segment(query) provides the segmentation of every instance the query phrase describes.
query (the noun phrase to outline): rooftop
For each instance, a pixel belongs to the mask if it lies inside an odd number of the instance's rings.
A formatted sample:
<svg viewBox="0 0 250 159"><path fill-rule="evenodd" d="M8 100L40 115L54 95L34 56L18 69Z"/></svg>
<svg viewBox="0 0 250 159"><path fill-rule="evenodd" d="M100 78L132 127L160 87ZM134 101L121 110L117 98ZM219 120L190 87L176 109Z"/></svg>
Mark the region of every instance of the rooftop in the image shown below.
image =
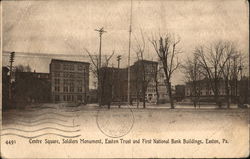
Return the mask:
<svg viewBox="0 0 250 159"><path fill-rule="evenodd" d="M87 65L91 64L89 62L77 61L64 60L60 59L51 59L51 63L54 62L67 62L76 63L89 64Z"/></svg>

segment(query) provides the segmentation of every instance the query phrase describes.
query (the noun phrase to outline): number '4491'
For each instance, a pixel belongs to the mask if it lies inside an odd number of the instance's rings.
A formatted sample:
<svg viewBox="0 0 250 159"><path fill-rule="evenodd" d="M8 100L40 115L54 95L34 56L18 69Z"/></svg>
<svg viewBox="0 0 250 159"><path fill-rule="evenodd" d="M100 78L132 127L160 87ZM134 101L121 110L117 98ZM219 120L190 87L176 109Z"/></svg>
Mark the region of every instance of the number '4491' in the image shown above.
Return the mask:
<svg viewBox="0 0 250 159"><path fill-rule="evenodd" d="M7 140L4 142L8 145L12 145L16 144L16 140Z"/></svg>

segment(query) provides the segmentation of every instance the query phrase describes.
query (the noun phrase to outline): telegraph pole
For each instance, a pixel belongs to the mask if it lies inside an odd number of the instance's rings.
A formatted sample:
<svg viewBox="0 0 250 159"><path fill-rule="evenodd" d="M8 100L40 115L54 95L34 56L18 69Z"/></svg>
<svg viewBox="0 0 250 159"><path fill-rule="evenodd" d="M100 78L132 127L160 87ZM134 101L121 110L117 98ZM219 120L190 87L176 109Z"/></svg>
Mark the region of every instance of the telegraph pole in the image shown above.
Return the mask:
<svg viewBox="0 0 250 159"><path fill-rule="evenodd" d="M11 104L12 98L12 72L13 64L14 60L15 52L11 52L10 55L10 62L9 60L10 64L10 70L9 85L9 100Z"/></svg>
<svg viewBox="0 0 250 159"><path fill-rule="evenodd" d="M117 58L118 64L118 68L119 70L120 66L121 55L118 55Z"/></svg>
<svg viewBox="0 0 250 159"><path fill-rule="evenodd" d="M100 78L100 71L99 73L101 66L101 52L102 38L102 34L106 32L103 28L103 27L99 29L95 29L95 31L99 32L100 40L99 51L99 55L97 67L98 81L98 94L99 94L98 98L99 102L99 106L101 106L102 100L101 101L102 95L102 91L100 85L100 81L101 83Z"/></svg>
<svg viewBox="0 0 250 159"><path fill-rule="evenodd" d="M128 104L130 104L130 56L131 44L131 40L132 26L132 0L131 1L130 15L130 19L129 34L129 43L128 58L128 93L127 91L128 95Z"/></svg>
<svg viewBox="0 0 250 159"><path fill-rule="evenodd" d="M116 93L118 93L118 97L119 101L118 106L120 109L120 101L121 103L120 98L121 100L120 95L120 90L121 91L120 88L121 83L120 82L120 72L119 68L120 70L120 65L121 55L119 55L117 56L118 68L118 81L117 79L118 83L117 81L118 85L117 85L119 89L118 88L119 91Z"/></svg>
<svg viewBox="0 0 250 159"><path fill-rule="evenodd" d="M98 65L98 69L101 68L101 52L102 38L102 34L106 32L103 27L101 28L98 30L99 29L95 29L95 31L99 32L100 39L99 52Z"/></svg>

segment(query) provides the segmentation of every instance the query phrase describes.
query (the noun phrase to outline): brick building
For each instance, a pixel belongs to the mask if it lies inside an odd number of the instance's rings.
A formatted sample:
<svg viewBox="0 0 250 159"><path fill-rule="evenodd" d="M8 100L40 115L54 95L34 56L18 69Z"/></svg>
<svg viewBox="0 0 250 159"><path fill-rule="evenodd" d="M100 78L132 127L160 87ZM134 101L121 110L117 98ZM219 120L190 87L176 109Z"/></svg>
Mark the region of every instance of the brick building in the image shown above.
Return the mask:
<svg viewBox="0 0 250 159"><path fill-rule="evenodd" d="M156 95L155 88L155 84L154 79L157 68L157 62L144 60L140 60L136 62L131 66L130 83L130 93L131 99L132 101L136 101L137 99L141 101L143 100L143 89L145 89L145 98L148 100L152 100L155 95ZM126 68L119 68L121 69L110 67L103 67L100 69L100 73L102 96L102 104L105 104L113 102L125 102L127 101L128 81L128 69ZM145 78L143 78L143 70L145 70Z"/></svg>
<svg viewBox="0 0 250 159"><path fill-rule="evenodd" d="M48 73L27 72L18 72L18 71L14 73L15 79L13 85L13 98L15 102L16 102L18 106L23 105L25 105L29 103L37 103L50 102L50 92L51 83L50 78L50 74Z"/></svg>
<svg viewBox="0 0 250 159"><path fill-rule="evenodd" d="M70 61L66 60L52 59L50 64L51 86L51 93L52 101L55 102L66 102L68 103L73 102L86 103L88 99L89 87L89 66L90 64L86 62Z"/></svg>
<svg viewBox="0 0 250 159"><path fill-rule="evenodd" d="M155 81L157 77L158 62L146 60L138 60L131 66L132 74L132 82L133 80L131 87L132 85L131 91L132 89L131 95L132 97L131 98L135 100L137 99L137 95L139 95L139 98L142 102L143 96L143 92L145 88L145 95L146 101L151 102L155 102L156 100L156 83ZM145 78L144 76L145 74Z"/></svg>
<svg viewBox="0 0 250 159"><path fill-rule="evenodd" d="M198 98L202 103L202 101L209 102L214 101L214 93L207 78L202 80L196 81L197 97L195 97L195 94L192 82L187 82L185 88L185 96L187 99L191 99ZM248 86L248 79L245 77L244 77L240 80L233 80L229 81L229 93L230 99L233 103L237 103L239 99L240 100L244 103L247 103L247 96L249 96L248 91L249 93ZM222 78L219 82L218 87L218 93L219 99L223 102L225 102L226 94L227 96L226 91L225 82Z"/></svg>
<svg viewBox="0 0 250 159"><path fill-rule="evenodd" d="M2 109L4 109L8 107L9 103L9 74L8 76L9 71L8 67L2 67Z"/></svg>

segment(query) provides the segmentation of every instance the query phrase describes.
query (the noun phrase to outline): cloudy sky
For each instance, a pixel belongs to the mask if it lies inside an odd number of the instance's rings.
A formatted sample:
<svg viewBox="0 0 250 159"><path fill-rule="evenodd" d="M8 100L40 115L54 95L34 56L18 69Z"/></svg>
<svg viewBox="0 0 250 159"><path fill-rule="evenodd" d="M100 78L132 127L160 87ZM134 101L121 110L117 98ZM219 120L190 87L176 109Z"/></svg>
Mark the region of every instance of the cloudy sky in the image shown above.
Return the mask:
<svg viewBox="0 0 250 159"><path fill-rule="evenodd" d="M99 44L99 35L93 30L102 27L108 32L103 35L103 43L102 48L104 54L110 54L114 49L116 54L123 55L122 63L125 67L127 62L126 58L128 50L128 35L130 8L130 0L81 0L61 1L50 0L30 1L27 0L23 1L2 1L2 8L3 50L30 53L66 54L71 55L78 59L77 55L84 55L83 49L86 48L92 52L98 52ZM249 26L248 17L248 5L247 1L241 0L223 0L219 1L215 0L160 0L156 1L146 0L133 0L132 37L132 62L136 60L135 57L136 39L140 40L140 29L145 34L146 42L145 58L156 60L156 55L147 39L156 34L160 34L168 32L173 33L181 38L180 47L183 53L181 57L186 57L190 55L196 45L212 42L218 40L231 40L235 42L244 53L248 54L248 47L249 35L248 30ZM31 58L21 57L17 56L16 63L26 63L30 65L39 72L48 72L49 58L45 59L35 57ZM3 56L3 64L7 64L7 56ZM178 75L176 82L181 81Z"/></svg>

